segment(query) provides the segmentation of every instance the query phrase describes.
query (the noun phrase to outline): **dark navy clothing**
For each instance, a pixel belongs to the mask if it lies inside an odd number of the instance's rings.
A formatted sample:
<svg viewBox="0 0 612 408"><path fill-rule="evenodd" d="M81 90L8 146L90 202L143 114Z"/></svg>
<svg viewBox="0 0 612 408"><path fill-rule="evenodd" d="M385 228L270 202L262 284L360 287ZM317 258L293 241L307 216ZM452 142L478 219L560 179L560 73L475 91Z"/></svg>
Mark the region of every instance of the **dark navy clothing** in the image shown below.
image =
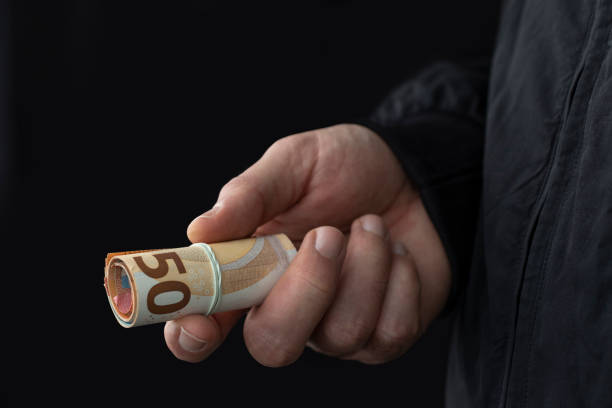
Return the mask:
<svg viewBox="0 0 612 408"><path fill-rule="evenodd" d="M448 369L446 402L448 407L612 407L612 0L510 0L504 5L494 56L470 65L439 63L393 91L372 116L369 125L387 140L420 190L425 205L450 257L454 285L447 309L454 319Z"/></svg>

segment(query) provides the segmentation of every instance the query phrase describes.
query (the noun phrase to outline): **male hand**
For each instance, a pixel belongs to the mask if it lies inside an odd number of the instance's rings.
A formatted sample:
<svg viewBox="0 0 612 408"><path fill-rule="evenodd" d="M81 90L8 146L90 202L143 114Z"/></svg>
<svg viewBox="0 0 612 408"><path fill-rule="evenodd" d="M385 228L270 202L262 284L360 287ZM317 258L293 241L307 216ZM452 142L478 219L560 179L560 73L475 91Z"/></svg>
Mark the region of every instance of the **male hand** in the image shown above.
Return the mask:
<svg viewBox="0 0 612 408"><path fill-rule="evenodd" d="M338 125L285 137L274 143L256 163L222 188L216 205L189 225L187 235L192 242L217 242L250 236L284 232L300 247L297 255L262 304L249 310L218 313L212 316L190 315L167 323L164 331L167 345L177 358L191 362L202 361L221 344L235 323L247 312L243 333L246 346L253 357L265 366L285 366L297 360L306 346L327 355L370 363L381 363L399 357L415 342L444 306L450 288L450 267L441 242L424 208L418 193L412 186L394 155L378 135L360 125Z"/></svg>

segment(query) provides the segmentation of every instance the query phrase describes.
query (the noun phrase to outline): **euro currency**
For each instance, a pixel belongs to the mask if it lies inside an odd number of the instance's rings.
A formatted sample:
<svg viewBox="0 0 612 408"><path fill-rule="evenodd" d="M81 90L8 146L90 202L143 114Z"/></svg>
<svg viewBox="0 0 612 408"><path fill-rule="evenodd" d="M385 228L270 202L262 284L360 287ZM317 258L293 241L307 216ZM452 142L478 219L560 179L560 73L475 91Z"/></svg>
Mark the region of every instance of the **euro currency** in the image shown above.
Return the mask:
<svg viewBox="0 0 612 408"><path fill-rule="evenodd" d="M105 264L104 286L114 315L123 327L132 327L164 322L194 313L207 314L246 308L261 303L295 256L296 250L289 238L283 234L265 236L210 244L199 243L179 248L108 253Z"/></svg>

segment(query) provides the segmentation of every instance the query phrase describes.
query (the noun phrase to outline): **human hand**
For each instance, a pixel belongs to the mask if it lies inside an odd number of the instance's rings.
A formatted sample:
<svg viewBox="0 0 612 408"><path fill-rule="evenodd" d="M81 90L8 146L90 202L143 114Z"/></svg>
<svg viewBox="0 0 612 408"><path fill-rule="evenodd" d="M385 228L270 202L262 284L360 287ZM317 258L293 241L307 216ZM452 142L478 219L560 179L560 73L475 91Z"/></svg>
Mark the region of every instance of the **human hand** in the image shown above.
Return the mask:
<svg viewBox="0 0 612 408"><path fill-rule="evenodd" d="M274 143L256 163L221 189L217 205L190 223L187 233L191 242L216 242L250 236L285 232L299 247L298 254L261 305L246 310L218 313L212 316L190 315L167 323L164 332L167 345L177 358L196 363L209 356L223 341L236 322L247 312L243 332L245 343L252 356L265 366L283 366L294 362L307 346L327 355L370 363L381 363L399 357L415 342L444 306L450 288L450 267L440 239L424 208L418 193L412 186L394 155L377 134L360 125L339 125L286 137Z"/></svg>

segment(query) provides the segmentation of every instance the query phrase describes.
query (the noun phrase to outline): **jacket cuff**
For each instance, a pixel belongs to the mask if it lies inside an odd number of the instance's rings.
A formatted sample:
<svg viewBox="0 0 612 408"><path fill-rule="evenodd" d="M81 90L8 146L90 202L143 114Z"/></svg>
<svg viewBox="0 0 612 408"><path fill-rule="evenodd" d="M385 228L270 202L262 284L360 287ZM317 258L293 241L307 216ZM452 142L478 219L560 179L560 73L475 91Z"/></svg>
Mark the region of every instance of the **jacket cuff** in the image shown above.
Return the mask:
<svg viewBox="0 0 612 408"><path fill-rule="evenodd" d="M389 146L401 163L406 173L420 193L423 204L444 246L451 268L451 289L444 309L439 317L446 316L453 310L459 295L465 286L471 261L479 209L482 181L482 166L484 130L482 124L464 117L441 113L424 113L402 120L401 125L391 126L382 126L373 120L367 119L352 122L368 127L380 136Z"/></svg>

